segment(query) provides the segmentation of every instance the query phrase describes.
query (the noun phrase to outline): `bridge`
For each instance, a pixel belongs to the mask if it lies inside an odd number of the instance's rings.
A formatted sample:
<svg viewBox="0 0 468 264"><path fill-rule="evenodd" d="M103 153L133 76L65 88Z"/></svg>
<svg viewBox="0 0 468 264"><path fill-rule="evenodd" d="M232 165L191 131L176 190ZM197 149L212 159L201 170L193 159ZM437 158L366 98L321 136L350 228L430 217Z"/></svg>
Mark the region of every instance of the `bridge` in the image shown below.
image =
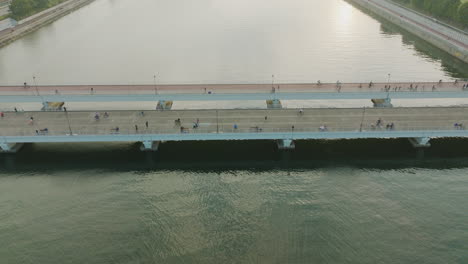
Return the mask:
<svg viewBox="0 0 468 264"><path fill-rule="evenodd" d="M468 130L463 129L468 122L468 107L424 108L374 108L332 109L304 109L206 110L135 111L110 111L97 113L93 111L29 112L4 112L0 120L0 149L4 152L16 152L25 143L72 142L141 142L141 150L156 151L161 142L172 141L240 140L275 140L279 149L294 149L294 140L380 138L407 138L416 147L430 147L430 138L468 137Z"/></svg>
<svg viewBox="0 0 468 264"><path fill-rule="evenodd" d="M270 100L274 99L283 100L311 100L334 99L412 99L435 98L468 98L468 82L452 82L386 83L342 83L338 82L323 84L228 84L188 85L95 85L41 86L30 85L20 86L0 86L0 103L25 102L106 102L141 101L203 101Z"/></svg>

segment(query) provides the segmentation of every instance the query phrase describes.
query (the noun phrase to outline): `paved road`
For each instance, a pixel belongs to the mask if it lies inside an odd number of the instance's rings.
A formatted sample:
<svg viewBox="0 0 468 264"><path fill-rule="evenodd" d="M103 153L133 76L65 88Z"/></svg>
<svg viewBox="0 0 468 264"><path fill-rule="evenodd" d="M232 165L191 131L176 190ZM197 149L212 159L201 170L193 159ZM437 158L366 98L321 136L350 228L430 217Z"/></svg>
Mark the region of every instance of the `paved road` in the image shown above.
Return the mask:
<svg viewBox="0 0 468 264"><path fill-rule="evenodd" d="M5 7L0 7L0 16L1 16L5 15L9 13L9 7L7 6L3 6Z"/></svg>
<svg viewBox="0 0 468 264"><path fill-rule="evenodd" d="M161 94L199 94L212 93L217 94L272 93L303 93L370 92L383 92L387 90L385 87L390 87L389 92L419 92L442 91L447 92L454 91L458 92L463 90L463 85L468 85L468 82L445 82L441 83L435 82L417 82L413 83L371 83L355 83L299 84L217 84L183 85L76 85L36 86L30 83L25 86L0 86L0 95L26 95L28 96L43 95L131 95L146 94L150 95Z"/></svg>
<svg viewBox="0 0 468 264"><path fill-rule="evenodd" d="M44 24L53 20L89 2L94 0L70 0L65 2L43 11L39 13L27 18L20 21L18 25L13 28L6 30L0 31L0 46L4 45L21 36L38 28Z"/></svg>
<svg viewBox="0 0 468 264"><path fill-rule="evenodd" d="M36 136L36 130L49 129L47 135L64 135L69 134L71 129L73 134L82 135L108 135L116 132L114 128L119 127L119 134L141 134L143 138L145 134L181 134L181 127L187 128L186 133L207 133L256 132L260 133L275 132L293 132L294 125L294 132L317 132L321 126L326 126L329 131L371 131L379 118L381 117L384 131L387 124L394 123L396 131L433 130L454 130L454 123L468 124L468 108L456 107L458 108L400 108L378 109L373 108L363 109L305 109L302 115L296 109L270 110L195 110L173 111L145 111L143 115L138 111L108 111L109 116L104 118L104 112L99 112L100 120L95 120L95 112L10 112L6 112L4 117L0 119L0 141L2 136ZM193 125L199 118L199 127L194 130ZM175 119L181 119L180 125L175 123ZM148 129L144 124L148 120ZM237 124L238 128L234 129L233 125ZM138 125L138 132L134 126Z"/></svg>
<svg viewBox="0 0 468 264"><path fill-rule="evenodd" d="M374 4L388 11L397 15L402 19L407 21L413 24L429 34L446 39L449 42L463 49L468 50L468 34L458 30L455 30L440 23L435 20L418 14L412 11L398 6L393 3L386 0L368 0L369 2Z"/></svg>

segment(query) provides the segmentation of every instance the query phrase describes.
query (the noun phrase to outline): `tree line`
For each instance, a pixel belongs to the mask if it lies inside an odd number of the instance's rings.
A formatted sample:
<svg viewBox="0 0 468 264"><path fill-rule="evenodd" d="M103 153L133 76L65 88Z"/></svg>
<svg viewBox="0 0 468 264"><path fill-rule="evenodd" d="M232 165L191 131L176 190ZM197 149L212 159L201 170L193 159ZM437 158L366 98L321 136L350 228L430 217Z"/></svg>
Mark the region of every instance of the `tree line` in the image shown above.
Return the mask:
<svg viewBox="0 0 468 264"><path fill-rule="evenodd" d="M19 20L32 15L46 9L65 1L66 0L13 0L10 5L11 17L17 20Z"/></svg>
<svg viewBox="0 0 468 264"><path fill-rule="evenodd" d="M392 0L398 2L429 14L437 18L463 25L464 27L468 27L468 1L464 0Z"/></svg>

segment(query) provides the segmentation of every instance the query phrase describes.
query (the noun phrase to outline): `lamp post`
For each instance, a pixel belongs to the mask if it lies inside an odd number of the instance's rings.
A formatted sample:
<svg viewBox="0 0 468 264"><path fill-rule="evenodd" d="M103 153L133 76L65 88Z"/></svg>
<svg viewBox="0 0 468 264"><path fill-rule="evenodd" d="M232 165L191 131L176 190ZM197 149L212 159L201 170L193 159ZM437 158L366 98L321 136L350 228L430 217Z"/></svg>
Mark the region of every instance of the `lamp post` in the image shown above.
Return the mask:
<svg viewBox="0 0 468 264"><path fill-rule="evenodd" d="M36 78L37 77L33 76L33 80L35 87L37 95L38 96L40 96L38 89L37 83L36 82Z"/></svg>
<svg viewBox="0 0 468 264"><path fill-rule="evenodd" d="M37 84L36 79L36 78L37 77L33 76L33 80L35 87L37 95L38 96L40 97L43 104L44 104L44 98L40 95Z"/></svg>
<svg viewBox="0 0 468 264"><path fill-rule="evenodd" d="M65 107L64 109L67 121L70 134L70 136L74 136L73 135L70 122L67 110L66 109Z"/></svg>
<svg viewBox="0 0 468 264"><path fill-rule="evenodd" d="M363 127L363 123L365 118L366 107L364 107L363 110L361 122L359 132L362 132Z"/></svg>
<svg viewBox="0 0 468 264"><path fill-rule="evenodd" d="M219 133L219 119L218 110L216 110L216 125L217 133Z"/></svg>
<svg viewBox="0 0 468 264"><path fill-rule="evenodd" d="M156 75L152 76L154 77L154 87L155 95L157 95L158 94L157 89L156 79Z"/></svg>

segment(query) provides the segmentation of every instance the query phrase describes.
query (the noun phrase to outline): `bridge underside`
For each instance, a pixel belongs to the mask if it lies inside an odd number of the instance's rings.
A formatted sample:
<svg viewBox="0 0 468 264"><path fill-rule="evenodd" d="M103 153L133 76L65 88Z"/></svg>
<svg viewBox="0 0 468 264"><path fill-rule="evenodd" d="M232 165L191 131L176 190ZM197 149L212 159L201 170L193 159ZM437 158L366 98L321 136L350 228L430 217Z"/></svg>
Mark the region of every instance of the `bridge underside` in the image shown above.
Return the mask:
<svg viewBox="0 0 468 264"><path fill-rule="evenodd" d="M437 135L436 138L468 138L468 131L412 131L410 132L376 133L372 132L330 132L318 133L312 132L308 133L300 132L292 134L278 133L251 133L235 134L231 133L215 134L169 135L145 135L145 139L141 141L141 136L137 135L121 135L99 136L80 136L78 135L68 136L24 137L7 137L3 138L9 143L0 143L0 152L5 153L17 153L25 143L84 143L94 142L98 143L111 142L140 142L140 149L143 151L158 151L162 142L179 141L226 141L267 140L275 141L279 150L294 150L296 146L295 141L300 140L317 140L370 139L397 139L402 138L407 139L415 149L430 148L430 144L431 136ZM425 135L423 138L417 135Z"/></svg>
<svg viewBox="0 0 468 264"><path fill-rule="evenodd" d="M24 143L0 143L0 153L15 153L17 152L23 147Z"/></svg>

